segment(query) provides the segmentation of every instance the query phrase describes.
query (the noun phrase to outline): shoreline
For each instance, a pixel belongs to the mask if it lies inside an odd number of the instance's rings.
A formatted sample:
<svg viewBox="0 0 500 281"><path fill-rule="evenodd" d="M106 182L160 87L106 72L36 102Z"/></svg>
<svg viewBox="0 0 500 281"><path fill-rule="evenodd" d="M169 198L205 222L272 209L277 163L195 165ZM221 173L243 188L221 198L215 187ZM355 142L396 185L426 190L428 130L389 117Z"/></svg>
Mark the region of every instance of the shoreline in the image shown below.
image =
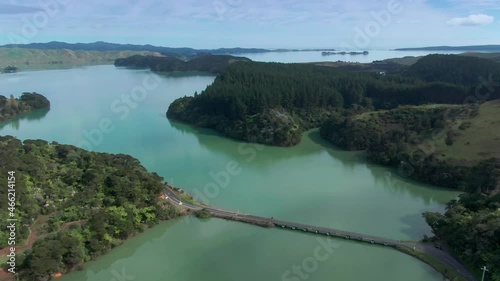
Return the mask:
<svg viewBox="0 0 500 281"><path fill-rule="evenodd" d="M14 76L14 75L26 72L44 71L57 70L67 70L77 68L92 66L96 66L113 65L113 61L109 61L111 62L96 63L74 64L50 64L50 66L46 65L47 64L42 64L37 67L20 68L17 72L13 73L0 73L0 77L3 75L7 75Z"/></svg>
<svg viewBox="0 0 500 281"><path fill-rule="evenodd" d="M440 273L449 280L454 281L468 281L463 276L454 272L453 269L431 256L423 252L413 250L409 248L402 246L397 246L396 250L405 254L411 256L432 267L436 271Z"/></svg>
<svg viewBox="0 0 500 281"><path fill-rule="evenodd" d="M178 208L180 211L180 215L177 217L171 219L160 221L156 224L151 226L147 226L142 232L135 233L126 239L121 241L121 243L114 247L108 252L95 258L85 262L82 264L74 267L64 272L55 273L51 278L56 279L61 277L72 273L82 268L85 269L85 265L91 262L94 262L107 255L112 251L117 248L122 247L130 240L139 236L145 232L154 228L158 226L163 223L173 222L173 221L182 219L187 216L191 216L192 212L188 210L182 208ZM4 256L0 256L0 281L12 281L16 280L15 275L5 270L5 262L2 260L8 257ZM31 249L31 247L38 239L42 239L48 234L39 235L33 233L29 236L36 236L35 240L31 241L20 247L17 248L23 251L16 251L16 256L27 250ZM53 276L58 274L62 274L57 277ZM5 247L2 251L9 248ZM16 274L20 274L17 271Z"/></svg>

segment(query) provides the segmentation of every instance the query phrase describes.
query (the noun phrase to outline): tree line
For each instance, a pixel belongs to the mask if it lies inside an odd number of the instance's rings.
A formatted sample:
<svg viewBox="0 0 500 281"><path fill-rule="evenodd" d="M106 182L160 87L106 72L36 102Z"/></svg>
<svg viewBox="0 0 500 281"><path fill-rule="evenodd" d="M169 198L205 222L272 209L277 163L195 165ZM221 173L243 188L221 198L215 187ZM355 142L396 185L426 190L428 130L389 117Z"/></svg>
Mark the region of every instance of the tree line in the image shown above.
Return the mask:
<svg viewBox="0 0 500 281"><path fill-rule="evenodd" d="M217 77L214 83L199 94L179 99L170 105L167 117L205 127L213 128L228 136L243 140L278 145L293 145L299 143L301 131L320 126L337 112L345 112L349 115L372 110L392 109L402 105L421 105L431 103L462 104L470 97L476 95L476 87L471 86L468 78L490 70L485 68L482 72L459 76L466 77L455 83L441 80L442 76L436 75L434 80L423 75L425 69L432 68L440 73L447 73L455 64L440 63L458 59L458 64L462 65L461 71L465 73L476 70L477 61L487 61L483 59L465 57L433 55L428 57L422 62L395 74L385 75L378 73L358 71L343 71L335 68L308 64L296 64L241 62L230 65L225 72ZM500 86L498 91L493 91L486 99L500 98ZM267 137L269 130L278 132L275 136Z"/></svg>
<svg viewBox="0 0 500 281"><path fill-rule="evenodd" d="M368 160L376 163L396 167L404 174L414 179L439 186L448 187L464 191L489 193L496 189L496 182L495 165L488 159L482 161L458 159L444 159L436 153L437 142L442 142L451 147L453 141L449 139L458 133L453 130L457 124L467 124L467 121L477 116L478 112L478 105L443 105L439 106L404 106L388 111L368 112L355 117L344 114L338 114L323 125L320 129L320 133L323 138L338 146L347 150L365 150ZM429 142L435 149L426 152L425 146ZM466 130L466 126L461 125L457 130Z"/></svg>
<svg viewBox="0 0 500 281"><path fill-rule="evenodd" d="M15 66L10 65L5 67L1 69L0 68L0 72L7 73L15 73L19 71L19 69Z"/></svg>
<svg viewBox="0 0 500 281"><path fill-rule="evenodd" d="M179 71L183 72L190 71L195 71L212 73L217 74L222 73L232 63L240 61L251 61L250 59L242 57L238 57L227 55L210 55L206 54L204 55L200 55L186 61L172 56L150 56L136 55L129 57L116 59L114 65L120 67L148 68L153 71L164 72L175 72Z"/></svg>
<svg viewBox="0 0 500 281"><path fill-rule="evenodd" d="M0 94L0 121L4 121L15 117L22 113L29 112L33 110L45 108L50 108L50 103L48 99L42 95L37 93L32 93L24 92L18 100L12 95L8 98Z"/></svg>
<svg viewBox="0 0 500 281"><path fill-rule="evenodd" d="M500 281L500 192L495 195L488 196L478 193L466 193L460 197L458 201L454 200L447 205L446 213L443 215L439 213L425 213L424 217L433 230L436 236L444 240L451 249L463 260L467 262L477 269L487 265L488 271L485 280Z"/></svg>

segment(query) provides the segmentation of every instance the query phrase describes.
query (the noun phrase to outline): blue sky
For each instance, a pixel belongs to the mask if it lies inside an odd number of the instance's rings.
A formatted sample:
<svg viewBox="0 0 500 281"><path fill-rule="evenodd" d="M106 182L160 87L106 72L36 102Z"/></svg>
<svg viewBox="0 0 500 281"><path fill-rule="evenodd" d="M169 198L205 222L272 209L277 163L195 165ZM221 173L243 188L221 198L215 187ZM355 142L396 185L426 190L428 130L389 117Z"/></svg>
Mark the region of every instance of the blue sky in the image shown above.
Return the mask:
<svg viewBox="0 0 500 281"><path fill-rule="evenodd" d="M0 44L58 41L75 42L86 42L103 41L120 43L147 44L176 47L210 48L229 47L297 48L334 48L369 49L425 46L446 45L500 44L500 0L313 0L181 0L88 0L84 1L70 0L0 0Z"/></svg>

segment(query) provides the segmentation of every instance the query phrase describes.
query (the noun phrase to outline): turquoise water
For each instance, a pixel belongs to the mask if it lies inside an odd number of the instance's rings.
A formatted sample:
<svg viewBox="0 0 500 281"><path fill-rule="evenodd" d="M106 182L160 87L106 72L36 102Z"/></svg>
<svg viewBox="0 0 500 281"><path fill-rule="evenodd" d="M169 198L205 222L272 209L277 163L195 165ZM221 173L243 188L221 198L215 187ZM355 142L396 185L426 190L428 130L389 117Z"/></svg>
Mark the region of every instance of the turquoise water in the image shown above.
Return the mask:
<svg viewBox="0 0 500 281"><path fill-rule="evenodd" d="M203 90L216 77L193 73L186 75L158 75L145 70L118 69L112 66L95 66L75 69L25 72L0 76L0 94L7 95L36 90L51 100L51 111L34 112L7 123L0 123L0 135L13 135L21 139L41 139L76 145L99 152L126 153L138 158L146 168L163 176L166 181L191 193L210 204L218 207L242 212L399 239L418 239L431 232L420 215L425 211L443 211L445 203L457 196L455 192L387 176L392 170L366 163L360 154L342 151L324 142L315 130L305 133L301 144L291 148L256 146L224 138L211 131L169 121L164 117L169 104L176 98ZM61 279L65 281L92 280L147 280L341 280L349 281L366 280L442 280L441 276L419 261L389 249L337 240L335 248L324 261L312 260L316 248L321 245L316 236L275 229L267 229L213 219L202 222L193 218L167 222L132 239L100 259L85 266L85 270L73 273ZM284 274L295 265L302 266L305 262L308 272Z"/></svg>

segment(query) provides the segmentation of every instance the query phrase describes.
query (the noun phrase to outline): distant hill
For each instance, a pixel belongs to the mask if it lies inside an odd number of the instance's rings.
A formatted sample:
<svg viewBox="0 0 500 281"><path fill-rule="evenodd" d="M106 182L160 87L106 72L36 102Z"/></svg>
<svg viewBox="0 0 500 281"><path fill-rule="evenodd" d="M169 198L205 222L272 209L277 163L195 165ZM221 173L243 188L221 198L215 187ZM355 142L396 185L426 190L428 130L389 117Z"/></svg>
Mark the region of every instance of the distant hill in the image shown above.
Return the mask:
<svg viewBox="0 0 500 281"><path fill-rule="evenodd" d="M53 50L31 49L0 48L0 69L10 66L14 66L21 71L29 69L48 69L72 66L88 65L111 64L118 58L123 58L138 54L145 55L150 55L154 54L153 52L141 51L88 51L63 49Z"/></svg>
<svg viewBox="0 0 500 281"><path fill-rule="evenodd" d="M230 54L253 53L260 53L271 52L271 50L254 48L223 48L210 50L210 49L177 48L164 47L149 45L118 44L99 41L100 42L88 43L69 43L53 41L54 42L42 43L34 43L22 45L16 45L12 44L0 46L0 48L14 48L29 49L52 50L60 50L64 49L76 51L140 51L157 52L166 55L172 55L180 57L187 57L196 56L204 53L209 54Z"/></svg>
<svg viewBox="0 0 500 281"><path fill-rule="evenodd" d="M240 61L250 62L251 60L247 58L224 55L203 55L190 60L186 61L173 57L167 57L149 56L135 55L130 57L118 59L115 62L115 66L124 67L145 68L149 68L154 71L168 72L179 71L197 71L208 72L216 74L222 73L230 64Z"/></svg>
<svg viewBox="0 0 500 281"><path fill-rule="evenodd" d="M436 81L462 85L469 86L475 86L482 82L479 80L482 76L486 81L490 75L491 75L497 79L500 77L500 64L497 63L489 59L467 56L449 55L431 55L423 57L405 71L406 75L418 78L428 82L436 82Z"/></svg>
<svg viewBox="0 0 500 281"><path fill-rule="evenodd" d="M479 84L479 74L488 79L490 71L496 70L499 65L491 61L472 57L431 55L422 59L412 67L400 72L383 74L364 71L346 71L333 67L327 67L310 64L289 64L252 62L233 64L198 96L179 98L170 105L167 114L168 118L202 127L214 129L227 136L244 141L281 146L291 146L299 143L303 132L309 129L319 127L335 113L344 114L367 111L392 109L401 105L423 105L432 103L461 104L468 99ZM496 90L483 99L499 99L500 91Z"/></svg>
<svg viewBox="0 0 500 281"><path fill-rule="evenodd" d="M485 53L477 52L467 52L460 55L466 56L469 56L482 58L487 59L500 63L500 52Z"/></svg>
<svg viewBox="0 0 500 281"><path fill-rule="evenodd" d="M406 48L402 48L394 49L397 51L464 51L468 52L471 51L492 52L500 52L500 45L473 45L471 46L438 46L428 47Z"/></svg>

